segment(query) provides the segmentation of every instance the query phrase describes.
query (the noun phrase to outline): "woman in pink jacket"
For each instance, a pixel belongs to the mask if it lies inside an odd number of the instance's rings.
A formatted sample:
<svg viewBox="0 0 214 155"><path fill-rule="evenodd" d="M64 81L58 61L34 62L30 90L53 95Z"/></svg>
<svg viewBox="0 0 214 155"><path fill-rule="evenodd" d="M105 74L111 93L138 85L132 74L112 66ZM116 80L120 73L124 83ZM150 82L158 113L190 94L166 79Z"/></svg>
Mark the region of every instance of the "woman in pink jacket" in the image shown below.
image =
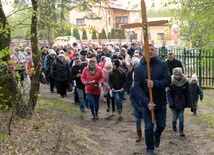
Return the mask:
<svg viewBox="0 0 214 155"><path fill-rule="evenodd" d="M84 68L83 72L82 73L81 80L82 82L85 86L85 90L87 99L89 103L92 115L92 119L94 120L99 119L98 113L99 107L99 100L101 92L101 86L104 81L104 76L103 72L101 68L97 66L97 64L96 60L92 59L89 62L89 63L88 67Z"/></svg>

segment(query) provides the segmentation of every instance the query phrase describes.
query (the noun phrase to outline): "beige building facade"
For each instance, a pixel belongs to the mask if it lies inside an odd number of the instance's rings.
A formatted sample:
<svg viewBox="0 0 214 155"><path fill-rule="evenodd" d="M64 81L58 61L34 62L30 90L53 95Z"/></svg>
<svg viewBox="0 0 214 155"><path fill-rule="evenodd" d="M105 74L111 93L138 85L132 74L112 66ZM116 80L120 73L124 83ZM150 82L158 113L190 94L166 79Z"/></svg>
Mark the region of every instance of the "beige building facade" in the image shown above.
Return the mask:
<svg viewBox="0 0 214 155"><path fill-rule="evenodd" d="M90 14L86 12L81 12L75 9L71 11L70 12L70 21L71 25L73 25L71 28L71 32L73 32L72 29L76 26L78 26L80 35L80 38L82 38L82 33L81 29L83 28L86 29L87 33L88 40L92 40L92 29L95 29L98 33L98 39L99 37L99 32L100 34L103 28L110 39L110 33L112 28L115 29L117 39L121 38L120 37L121 31L120 25L126 24L130 23L141 22L140 13L140 11L132 10L126 10L126 8L120 8L119 6L107 5L100 6L96 5L92 10L93 10L93 14ZM178 37L174 35L179 35L173 31L169 25L170 24L164 24L166 25L149 27L149 39L151 43L161 44L163 41L167 42L174 43L177 41ZM125 29L126 35L126 41L134 41L132 40L142 41L143 39L143 34L142 29L140 26L139 28L135 28ZM170 18L149 18L148 21L165 20L170 20Z"/></svg>

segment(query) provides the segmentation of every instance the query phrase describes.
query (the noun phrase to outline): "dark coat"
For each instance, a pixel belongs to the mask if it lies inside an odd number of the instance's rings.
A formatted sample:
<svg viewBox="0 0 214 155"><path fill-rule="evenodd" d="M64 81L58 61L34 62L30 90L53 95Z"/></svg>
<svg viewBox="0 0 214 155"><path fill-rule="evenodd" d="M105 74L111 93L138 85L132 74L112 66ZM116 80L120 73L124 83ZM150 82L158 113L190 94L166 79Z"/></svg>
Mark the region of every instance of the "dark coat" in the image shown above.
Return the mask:
<svg viewBox="0 0 214 155"><path fill-rule="evenodd" d="M197 102L199 98L200 95L200 100L203 100L203 91L200 86L196 83L194 84L191 83L189 84L192 96L192 100L195 102Z"/></svg>
<svg viewBox="0 0 214 155"><path fill-rule="evenodd" d="M188 108L192 107L192 98L189 86L189 83L187 82L181 87L180 87L173 85L170 86L167 91L167 97L169 105L170 108L173 109L183 109L188 107Z"/></svg>
<svg viewBox="0 0 214 155"><path fill-rule="evenodd" d="M174 58L172 62L171 60L171 62L167 60L167 62L166 60L169 70L170 74L173 75L172 70L177 67L178 67L182 68L183 74L184 72L183 66L180 60L175 59Z"/></svg>
<svg viewBox="0 0 214 155"><path fill-rule="evenodd" d="M71 80L76 80L76 87L80 89L84 89L85 87L86 86L82 83L81 78L82 77L77 77L78 72L79 73L82 73L83 69L88 65L86 63L82 63L81 66L74 65L71 69Z"/></svg>
<svg viewBox="0 0 214 155"><path fill-rule="evenodd" d="M152 90L153 97L153 101L156 106L155 108L160 108L158 107L166 106L167 103L166 98L166 90L165 92L166 87L170 86L171 81L171 77L169 73L167 63L161 60L157 57L153 57L150 61L151 79L152 80L154 81L154 86ZM138 66L135 67L134 76L134 88L137 100L140 100L142 105L143 106L148 107L148 105L150 102L149 93L149 89L147 85L148 74L147 73L147 64L144 58L143 58Z"/></svg>
<svg viewBox="0 0 214 155"><path fill-rule="evenodd" d="M52 65L51 72L52 77L54 77L56 81L69 81L70 75L70 71L68 66L68 62L64 60L64 61L61 62L57 57L56 59L53 63Z"/></svg>
<svg viewBox="0 0 214 155"><path fill-rule="evenodd" d="M134 91L134 87L133 84L130 88L130 98L133 108L134 112L134 116L139 118L143 118L142 112L142 108L135 96L136 96Z"/></svg>
<svg viewBox="0 0 214 155"><path fill-rule="evenodd" d="M101 57L104 56L111 58L112 58L112 57L111 53L104 53L103 51L99 54L98 59L100 62Z"/></svg>
<svg viewBox="0 0 214 155"><path fill-rule="evenodd" d="M122 87L125 91L126 87L126 75L124 71L122 70L124 69L118 68L121 70L122 74L121 74L117 71L112 70L109 75L109 84L112 90L113 87L115 90L120 90Z"/></svg>
<svg viewBox="0 0 214 155"><path fill-rule="evenodd" d="M133 49L131 46L127 51L127 53L130 55L131 59L134 54L134 51L137 49Z"/></svg>
<svg viewBox="0 0 214 155"><path fill-rule="evenodd" d="M45 67L46 74L50 74L53 61L57 58L53 58L48 54L45 58L44 65L44 69Z"/></svg>

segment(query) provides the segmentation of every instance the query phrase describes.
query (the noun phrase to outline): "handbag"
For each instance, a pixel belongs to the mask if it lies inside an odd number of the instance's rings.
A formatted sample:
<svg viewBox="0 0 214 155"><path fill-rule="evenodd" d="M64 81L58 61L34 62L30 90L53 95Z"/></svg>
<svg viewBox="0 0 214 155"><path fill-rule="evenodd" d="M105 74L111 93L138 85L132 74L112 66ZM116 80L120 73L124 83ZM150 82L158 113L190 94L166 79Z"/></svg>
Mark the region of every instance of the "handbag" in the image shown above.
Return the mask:
<svg viewBox="0 0 214 155"><path fill-rule="evenodd" d="M39 82L42 84L46 84L46 81L44 73L40 73Z"/></svg>

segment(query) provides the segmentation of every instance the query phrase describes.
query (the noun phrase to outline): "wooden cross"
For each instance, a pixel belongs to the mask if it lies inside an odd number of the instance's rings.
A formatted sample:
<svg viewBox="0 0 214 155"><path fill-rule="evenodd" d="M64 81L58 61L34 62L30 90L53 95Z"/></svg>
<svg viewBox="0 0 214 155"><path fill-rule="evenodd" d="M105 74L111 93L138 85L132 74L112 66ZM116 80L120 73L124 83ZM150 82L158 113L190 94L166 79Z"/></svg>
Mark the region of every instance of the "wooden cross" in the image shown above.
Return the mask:
<svg viewBox="0 0 214 155"><path fill-rule="evenodd" d="M145 1L143 0L141 0L141 9L142 19L142 23L135 23L123 25L121 25L121 28L130 28L141 27L143 28L144 42L144 46L145 56L147 64L148 80L151 80L150 63L150 53L149 48L148 31L148 27L151 26L162 25L168 23L168 20L164 20L156 21L147 22L146 8ZM150 103L153 103L153 99L152 90L150 87L149 91L150 99ZM151 113L152 117L152 122L153 124L155 120L154 117L154 112L152 109Z"/></svg>

